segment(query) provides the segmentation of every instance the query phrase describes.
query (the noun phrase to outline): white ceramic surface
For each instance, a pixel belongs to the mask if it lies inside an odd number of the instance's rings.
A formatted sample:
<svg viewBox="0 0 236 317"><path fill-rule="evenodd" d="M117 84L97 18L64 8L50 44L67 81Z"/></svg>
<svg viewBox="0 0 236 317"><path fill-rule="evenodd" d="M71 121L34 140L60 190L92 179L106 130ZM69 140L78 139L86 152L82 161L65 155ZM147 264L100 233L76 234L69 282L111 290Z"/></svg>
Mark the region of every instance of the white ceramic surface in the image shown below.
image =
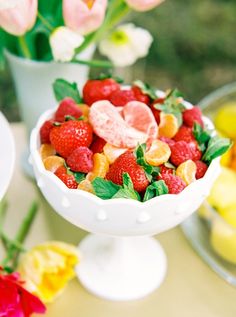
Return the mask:
<svg viewBox="0 0 236 317"><path fill-rule="evenodd" d="M166 273L166 258L164 252L158 243L150 238L141 236L149 236L163 232L179 224L197 209L209 193L212 185L220 171L219 159L214 160L209 167L204 177L189 185L178 195L169 194L157 197L143 203L138 201L126 199L117 199L103 200L96 196L84 191L68 189L53 173L46 171L39 154L40 143L39 130L44 121L52 117L56 109L46 111L39 119L38 123L31 133L30 146L31 153L30 160L33 166L38 186L47 200L58 214L70 222L79 227L90 232L104 236L93 235L84 239L80 245L82 252L81 264L78 268L78 276L85 287L90 291L98 296L111 300L129 300L138 299L147 295L160 285ZM212 128L211 122L205 118L205 122ZM117 264L122 257L122 265Z"/></svg>
<svg viewBox="0 0 236 317"><path fill-rule="evenodd" d="M9 125L7 121L1 112L0 113L0 149L1 153L0 158L0 201L6 192L10 182L13 172L14 168L15 156L15 149L13 136Z"/></svg>
<svg viewBox="0 0 236 317"><path fill-rule="evenodd" d="M89 68L85 65L82 65L70 63L42 62L30 60L16 56L6 51L5 54L7 58L14 81L18 101L19 101L21 116L26 125L28 132L30 132L35 125L40 115L46 110L55 107L57 103L53 94L52 83L58 78L62 78L71 82L76 82L79 88L83 87L84 84L88 77ZM95 46L91 46L79 55L80 59L88 60L91 59L95 49Z"/></svg>

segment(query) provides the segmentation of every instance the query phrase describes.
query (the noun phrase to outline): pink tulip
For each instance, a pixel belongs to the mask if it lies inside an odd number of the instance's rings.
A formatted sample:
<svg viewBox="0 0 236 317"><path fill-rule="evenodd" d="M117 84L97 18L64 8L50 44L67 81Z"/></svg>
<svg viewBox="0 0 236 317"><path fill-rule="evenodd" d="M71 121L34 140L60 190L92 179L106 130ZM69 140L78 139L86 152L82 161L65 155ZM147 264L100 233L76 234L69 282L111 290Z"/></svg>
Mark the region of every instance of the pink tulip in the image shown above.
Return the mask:
<svg viewBox="0 0 236 317"><path fill-rule="evenodd" d="M107 0L63 0L63 13L65 24L68 27L82 35L85 35L94 31L100 27L104 20L105 15L107 6Z"/></svg>
<svg viewBox="0 0 236 317"><path fill-rule="evenodd" d="M159 5L163 2L165 1L163 0L126 0L126 2L133 10L138 11L146 11L150 10Z"/></svg>
<svg viewBox="0 0 236 317"><path fill-rule="evenodd" d="M8 7L0 7L0 25L5 31L14 35L19 36L23 35L33 27L35 23L37 15L38 0L19 0L17 3L15 0L15 4Z"/></svg>

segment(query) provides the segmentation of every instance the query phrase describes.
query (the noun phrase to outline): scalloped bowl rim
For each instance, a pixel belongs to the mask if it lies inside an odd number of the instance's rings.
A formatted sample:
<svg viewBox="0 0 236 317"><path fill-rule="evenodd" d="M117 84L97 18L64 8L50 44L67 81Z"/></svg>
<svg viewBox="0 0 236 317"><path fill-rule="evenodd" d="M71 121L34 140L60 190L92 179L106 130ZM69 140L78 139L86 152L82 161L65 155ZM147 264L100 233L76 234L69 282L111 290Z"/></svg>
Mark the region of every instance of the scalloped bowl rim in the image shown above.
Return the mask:
<svg viewBox="0 0 236 317"><path fill-rule="evenodd" d="M56 175L51 172L46 170L41 159L38 146L39 142L39 131L43 123L50 118L51 118L57 108L56 106L54 109L50 109L44 112L39 118L37 122L36 127L32 130L30 140L30 148L31 156L33 160L37 166L40 173L51 180L64 194L69 193L74 195L74 196L86 198L101 206L114 205L120 202L125 203L131 206L139 207L150 206L157 204L159 202L170 200L179 200L187 191L191 191L195 187L201 186L201 183L204 183L207 178L210 177L211 173L219 166L219 158L214 159L209 166L207 171L203 178L197 180L186 187L181 193L177 194L167 194L155 197L145 202L141 202L133 199L120 198L104 200L100 198L95 195L85 191L77 189L69 189ZM212 123L208 118L204 117L204 120L208 126L212 129L214 127ZM188 107L192 107L191 103L185 102Z"/></svg>

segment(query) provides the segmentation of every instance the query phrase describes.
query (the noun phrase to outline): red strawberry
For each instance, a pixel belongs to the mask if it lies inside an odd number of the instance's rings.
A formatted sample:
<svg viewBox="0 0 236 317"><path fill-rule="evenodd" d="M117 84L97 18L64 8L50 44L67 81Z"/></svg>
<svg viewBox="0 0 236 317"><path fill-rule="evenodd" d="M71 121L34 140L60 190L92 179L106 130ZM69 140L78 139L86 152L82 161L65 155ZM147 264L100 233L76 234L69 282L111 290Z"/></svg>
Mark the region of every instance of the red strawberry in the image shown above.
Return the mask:
<svg viewBox="0 0 236 317"><path fill-rule="evenodd" d="M53 127L53 120L47 120L47 122L46 120L40 129L40 139L42 144L45 143L50 143L50 132Z"/></svg>
<svg viewBox="0 0 236 317"><path fill-rule="evenodd" d="M131 90L133 91L135 98L135 100L142 102L148 105L150 104L150 97L142 92L142 91L139 87L134 85L135 86L132 86Z"/></svg>
<svg viewBox="0 0 236 317"><path fill-rule="evenodd" d="M97 137L93 142L90 148L91 150L94 154L97 153L102 153L103 151L103 147L105 146L106 142L105 140L99 137Z"/></svg>
<svg viewBox="0 0 236 317"><path fill-rule="evenodd" d="M198 144L196 140L193 140L193 141L189 143L190 147L192 151L192 160L200 160L202 156L202 153L200 149L199 148Z"/></svg>
<svg viewBox="0 0 236 317"><path fill-rule="evenodd" d="M186 186L186 185L183 180L179 177L175 175L169 174L161 174L158 179L160 180L164 180L165 184L167 185L169 194L177 194L181 192Z"/></svg>
<svg viewBox="0 0 236 317"><path fill-rule="evenodd" d="M123 178L122 180L123 173L128 173L132 180L134 187L136 191L140 192L144 191L149 184L149 182L143 169L140 165L137 164L136 159L133 153L129 151L127 151L118 157L114 163L111 166L106 176L107 179L110 180L115 183L121 185L123 184Z"/></svg>
<svg viewBox="0 0 236 317"><path fill-rule="evenodd" d="M169 168L164 165L161 165L160 168L160 173L161 175L166 174L173 174L174 170L173 168Z"/></svg>
<svg viewBox="0 0 236 317"><path fill-rule="evenodd" d="M83 114L81 110L76 103L72 98L66 98L61 101L55 114L55 121L61 122L65 121L65 116L70 115L68 116L72 116L76 119L80 118L82 115Z"/></svg>
<svg viewBox="0 0 236 317"><path fill-rule="evenodd" d="M59 126L54 126L50 133L50 140L56 151L59 154L66 159L78 146L84 146L89 147L92 141L93 132L92 128L89 123L82 121L77 121L71 120L63 123Z"/></svg>
<svg viewBox="0 0 236 317"><path fill-rule="evenodd" d="M110 98L111 103L115 106L125 106L128 102L137 100L136 99L135 96L132 90L118 90L114 92L113 92Z"/></svg>
<svg viewBox="0 0 236 317"><path fill-rule="evenodd" d="M208 168L207 164L206 164L203 162L199 160L197 161L195 161L196 166L197 168L196 175L196 179L202 178L205 174Z"/></svg>
<svg viewBox="0 0 236 317"><path fill-rule="evenodd" d="M101 100L109 100L111 95L114 91L120 90L120 86L115 80L111 78L106 78L108 79L98 80L88 80L84 86L83 89L83 98L86 104L90 106L95 102Z"/></svg>
<svg viewBox="0 0 236 317"><path fill-rule="evenodd" d="M157 123L159 124L160 122L160 112L162 112L154 107L156 103L157 104L163 104L165 100L164 98L156 98L158 99L154 100L150 107L152 111Z"/></svg>
<svg viewBox="0 0 236 317"><path fill-rule="evenodd" d="M176 166L177 166L184 162L188 160L193 160L193 150L189 144L184 141L178 141L172 146L171 147L171 155L170 159L172 163Z"/></svg>
<svg viewBox="0 0 236 317"><path fill-rule="evenodd" d="M75 179L74 175L67 174L67 170L66 167L62 166L60 166L55 172L54 174L69 188L72 189L77 189L78 185Z"/></svg>
<svg viewBox="0 0 236 317"><path fill-rule="evenodd" d="M199 124L203 127L203 122L201 109L199 107L195 106L194 108L188 109L183 112L183 120L184 124L192 128L194 126L194 122L195 122Z"/></svg>
<svg viewBox="0 0 236 317"><path fill-rule="evenodd" d="M177 141L184 141L188 143L194 141L195 141L195 139L191 128L184 125L182 125L179 129L175 136L174 135L174 139L177 143Z"/></svg>
<svg viewBox="0 0 236 317"><path fill-rule="evenodd" d="M77 172L88 173L92 170L93 166L93 161L92 159L93 153L88 147L83 146L76 148L68 157L66 163L71 169L73 171Z"/></svg>
<svg viewBox="0 0 236 317"><path fill-rule="evenodd" d="M172 139L165 137L159 137L159 141L160 140L168 144L170 147L174 145L175 143L176 142Z"/></svg>

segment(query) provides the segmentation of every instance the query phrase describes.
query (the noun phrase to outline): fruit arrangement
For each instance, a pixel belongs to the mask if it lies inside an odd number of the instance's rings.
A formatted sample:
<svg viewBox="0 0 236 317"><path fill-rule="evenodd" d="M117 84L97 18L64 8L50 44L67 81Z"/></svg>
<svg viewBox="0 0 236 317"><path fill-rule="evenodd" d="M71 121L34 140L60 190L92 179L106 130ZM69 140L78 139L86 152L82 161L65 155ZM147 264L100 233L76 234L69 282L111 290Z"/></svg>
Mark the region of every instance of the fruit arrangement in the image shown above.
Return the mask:
<svg viewBox="0 0 236 317"><path fill-rule="evenodd" d="M207 201L214 209L215 213L209 213L209 209L202 207L199 212L200 216L207 220L211 224L210 241L212 246L218 255L219 255L224 259L235 264L236 264L236 145L234 142L233 146L221 158L222 171L212 188ZM228 102L222 105L215 114L213 118L216 127L220 134L231 138L233 142L236 141L236 102Z"/></svg>
<svg viewBox="0 0 236 317"><path fill-rule="evenodd" d="M138 200L143 202L160 195L168 194L179 194L185 187L204 176L212 160L226 152L231 145L230 140L214 135L205 127L200 107L191 107L186 103L178 90L174 89L160 95L150 86L139 81L135 81L131 87L125 87L112 78L102 77L98 79L88 80L83 88L82 98L76 86L59 78L54 84L54 92L59 104L52 119L45 121L40 130L41 145L40 153L45 169L55 174L68 188L84 190L104 199L119 198L126 198Z"/></svg>

